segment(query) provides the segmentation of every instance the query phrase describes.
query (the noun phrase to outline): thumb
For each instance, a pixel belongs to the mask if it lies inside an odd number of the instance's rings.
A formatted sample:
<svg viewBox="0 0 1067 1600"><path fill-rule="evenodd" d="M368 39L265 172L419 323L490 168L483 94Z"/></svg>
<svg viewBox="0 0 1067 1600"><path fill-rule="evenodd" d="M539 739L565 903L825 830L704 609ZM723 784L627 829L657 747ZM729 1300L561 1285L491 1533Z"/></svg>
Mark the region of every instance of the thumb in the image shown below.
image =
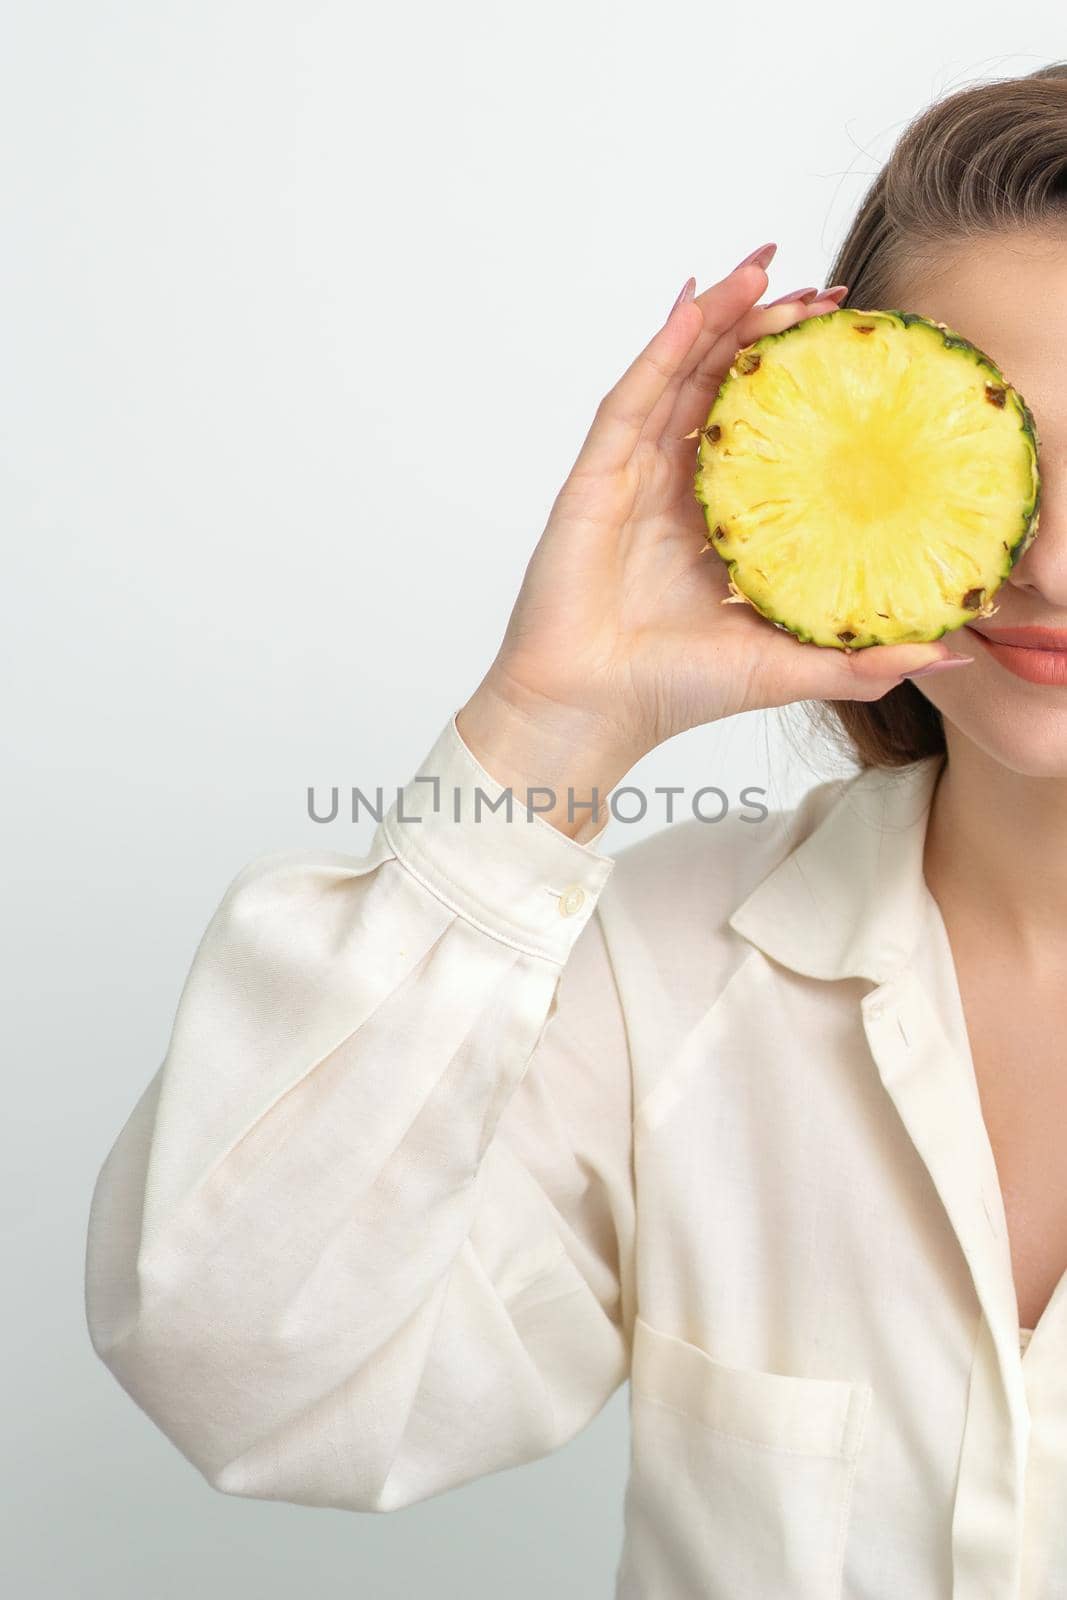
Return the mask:
<svg viewBox="0 0 1067 1600"><path fill-rule="evenodd" d="M879 694L905 679L959 669L971 664L975 657L939 644L908 644L900 645L873 646L859 651L844 653L841 665L854 686L862 685Z"/></svg>

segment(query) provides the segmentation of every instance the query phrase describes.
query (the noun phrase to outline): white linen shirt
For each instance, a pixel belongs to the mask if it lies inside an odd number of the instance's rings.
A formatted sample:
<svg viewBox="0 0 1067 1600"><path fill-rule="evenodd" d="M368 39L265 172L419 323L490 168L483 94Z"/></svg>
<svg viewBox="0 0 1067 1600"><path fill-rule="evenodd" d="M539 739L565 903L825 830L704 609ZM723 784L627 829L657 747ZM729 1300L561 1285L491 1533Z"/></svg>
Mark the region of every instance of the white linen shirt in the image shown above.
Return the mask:
<svg viewBox="0 0 1067 1600"><path fill-rule="evenodd" d="M576 1435L628 1378L632 1446L616 1597L627 1600L1053 1600L1067 1596L1067 1276L1022 1352L1004 1206L981 1110L949 943L921 867L927 812L942 758L820 783L793 809L762 821L678 822L612 858L596 850L599 817L572 840L523 807L474 814L474 788L496 800L504 792L467 749L452 717L360 857L321 848L257 858L231 883L201 942L182 993L167 1054L118 1136L94 1188L87 1240L86 1313L93 1346L122 1387L222 1493L365 1511L388 1511L544 1455Z"/></svg>

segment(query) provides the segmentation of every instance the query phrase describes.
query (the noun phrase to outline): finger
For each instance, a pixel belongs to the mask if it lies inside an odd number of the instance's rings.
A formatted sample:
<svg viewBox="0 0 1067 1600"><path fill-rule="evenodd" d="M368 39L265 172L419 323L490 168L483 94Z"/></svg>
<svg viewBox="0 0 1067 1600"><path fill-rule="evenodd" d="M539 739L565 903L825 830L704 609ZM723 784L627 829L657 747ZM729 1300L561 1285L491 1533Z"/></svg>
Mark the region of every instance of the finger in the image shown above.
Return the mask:
<svg viewBox="0 0 1067 1600"><path fill-rule="evenodd" d="M964 663L974 659L963 652L957 652L940 642L873 646L855 652L801 642L773 624L763 653L770 704L782 704L803 699L873 701L904 681L905 675L937 662L948 661L960 664L948 670L965 671Z"/></svg>
<svg viewBox="0 0 1067 1600"><path fill-rule="evenodd" d="M680 392L707 363L712 363L703 379L696 379L707 398L705 414L721 380L738 349L752 340L754 327L777 332L769 325L747 321L754 313L763 312L788 302L806 303L845 293L844 285L822 293L816 288L799 289L766 304L760 303L748 310L738 322L717 334L710 328L699 338L673 382L667 389L645 426L642 437L670 445L675 407ZM819 310L833 309L824 303Z"/></svg>
<svg viewBox="0 0 1067 1600"><path fill-rule="evenodd" d="M767 308L791 301L808 302L818 297L820 292L817 286L810 286L793 290L777 297L771 301L763 303L765 308Z"/></svg>
<svg viewBox="0 0 1067 1600"><path fill-rule="evenodd" d="M772 301L760 304L765 308L783 303L787 301L799 301L810 303L817 299L833 300L839 307L848 292L848 285L836 285L829 289L807 288L797 289L778 297Z"/></svg>
<svg viewBox="0 0 1067 1600"><path fill-rule="evenodd" d="M683 372L698 340L715 342L749 310L766 286L767 276L762 267L747 262L695 300L676 305L662 327L600 403L590 431L575 462L572 472L609 473L624 467L666 392Z"/></svg>
<svg viewBox="0 0 1067 1600"><path fill-rule="evenodd" d="M708 345L702 359L688 369L672 393L670 407L660 418L658 441L663 449L678 446L695 451L695 446L688 436L705 423L712 404L738 350L764 336L781 332L810 316L823 314L836 308L836 302L819 298L806 304L792 301L770 306L757 305L747 310L730 329Z"/></svg>
<svg viewBox="0 0 1067 1600"><path fill-rule="evenodd" d="M846 690L850 684L855 698L867 698L868 694L856 690L868 690L873 698L883 693L887 681L891 687L905 676L933 664L949 662L960 669L974 658L963 651L957 651L939 641L934 643L873 646L850 653L820 650L820 654L830 654L844 656L837 668L838 677L843 677Z"/></svg>
<svg viewBox="0 0 1067 1600"><path fill-rule="evenodd" d="M693 373L705 363L713 351L719 351L724 371L735 353L744 342L738 330L744 317L752 312L753 306L745 306L738 320L726 326L716 325L710 316L706 318L705 326L669 385L665 389L657 404L650 413L641 434L642 441L651 441L658 445L674 410L679 392ZM703 308L710 290L696 297L696 303Z"/></svg>
<svg viewBox="0 0 1067 1600"><path fill-rule="evenodd" d="M787 306L792 306L796 314L791 320L796 323L840 309L838 292L825 291L808 300L801 302L794 300L754 306L739 322L738 331L741 341L739 349L761 337L768 331L780 331L777 327L771 329L766 326L766 313L772 310L778 311ZM736 351L730 357L731 362Z"/></svg>

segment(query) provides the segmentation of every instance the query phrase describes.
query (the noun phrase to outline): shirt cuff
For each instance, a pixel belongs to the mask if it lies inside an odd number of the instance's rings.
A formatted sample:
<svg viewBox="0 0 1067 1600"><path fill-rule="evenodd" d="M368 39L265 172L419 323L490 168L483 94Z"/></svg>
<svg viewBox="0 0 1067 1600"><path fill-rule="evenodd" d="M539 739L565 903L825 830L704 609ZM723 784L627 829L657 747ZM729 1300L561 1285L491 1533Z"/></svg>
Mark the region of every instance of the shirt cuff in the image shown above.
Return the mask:
<svg viewBox="0 0 1067 1600"><path fill-rule="evenodd" d="M585 822L577 837L569 837L528 809L521 794L509 792L485 771L461 737L453 714L419 767L383 818L382 830L397 858L416 878L467 921L520 950L562 963L591 915L615 862L592 848L605 832L604 808Z"/></svg>

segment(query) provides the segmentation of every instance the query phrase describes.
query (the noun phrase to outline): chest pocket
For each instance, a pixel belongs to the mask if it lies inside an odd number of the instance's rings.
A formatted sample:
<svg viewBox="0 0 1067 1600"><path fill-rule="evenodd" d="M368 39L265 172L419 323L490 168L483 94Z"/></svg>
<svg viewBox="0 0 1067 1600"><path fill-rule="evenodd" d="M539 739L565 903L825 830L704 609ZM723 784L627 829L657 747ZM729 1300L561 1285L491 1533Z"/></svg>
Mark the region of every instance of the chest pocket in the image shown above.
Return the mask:
<svg viewBox="0 0 1067 1600"><path fill-rule="evenodd" d="M869 1385L853 1381L787 1375L723 1364L698 1347L660 1331L639 1317L635 1321L631 1373L632 1462L627 1492L627 1529L617 1591L618 1600L669 1594L672 1600L766 1600L777 1595L792 1600L834 1600L841 1592L843 1559L853 1482L873 1393Z"/></svg>

